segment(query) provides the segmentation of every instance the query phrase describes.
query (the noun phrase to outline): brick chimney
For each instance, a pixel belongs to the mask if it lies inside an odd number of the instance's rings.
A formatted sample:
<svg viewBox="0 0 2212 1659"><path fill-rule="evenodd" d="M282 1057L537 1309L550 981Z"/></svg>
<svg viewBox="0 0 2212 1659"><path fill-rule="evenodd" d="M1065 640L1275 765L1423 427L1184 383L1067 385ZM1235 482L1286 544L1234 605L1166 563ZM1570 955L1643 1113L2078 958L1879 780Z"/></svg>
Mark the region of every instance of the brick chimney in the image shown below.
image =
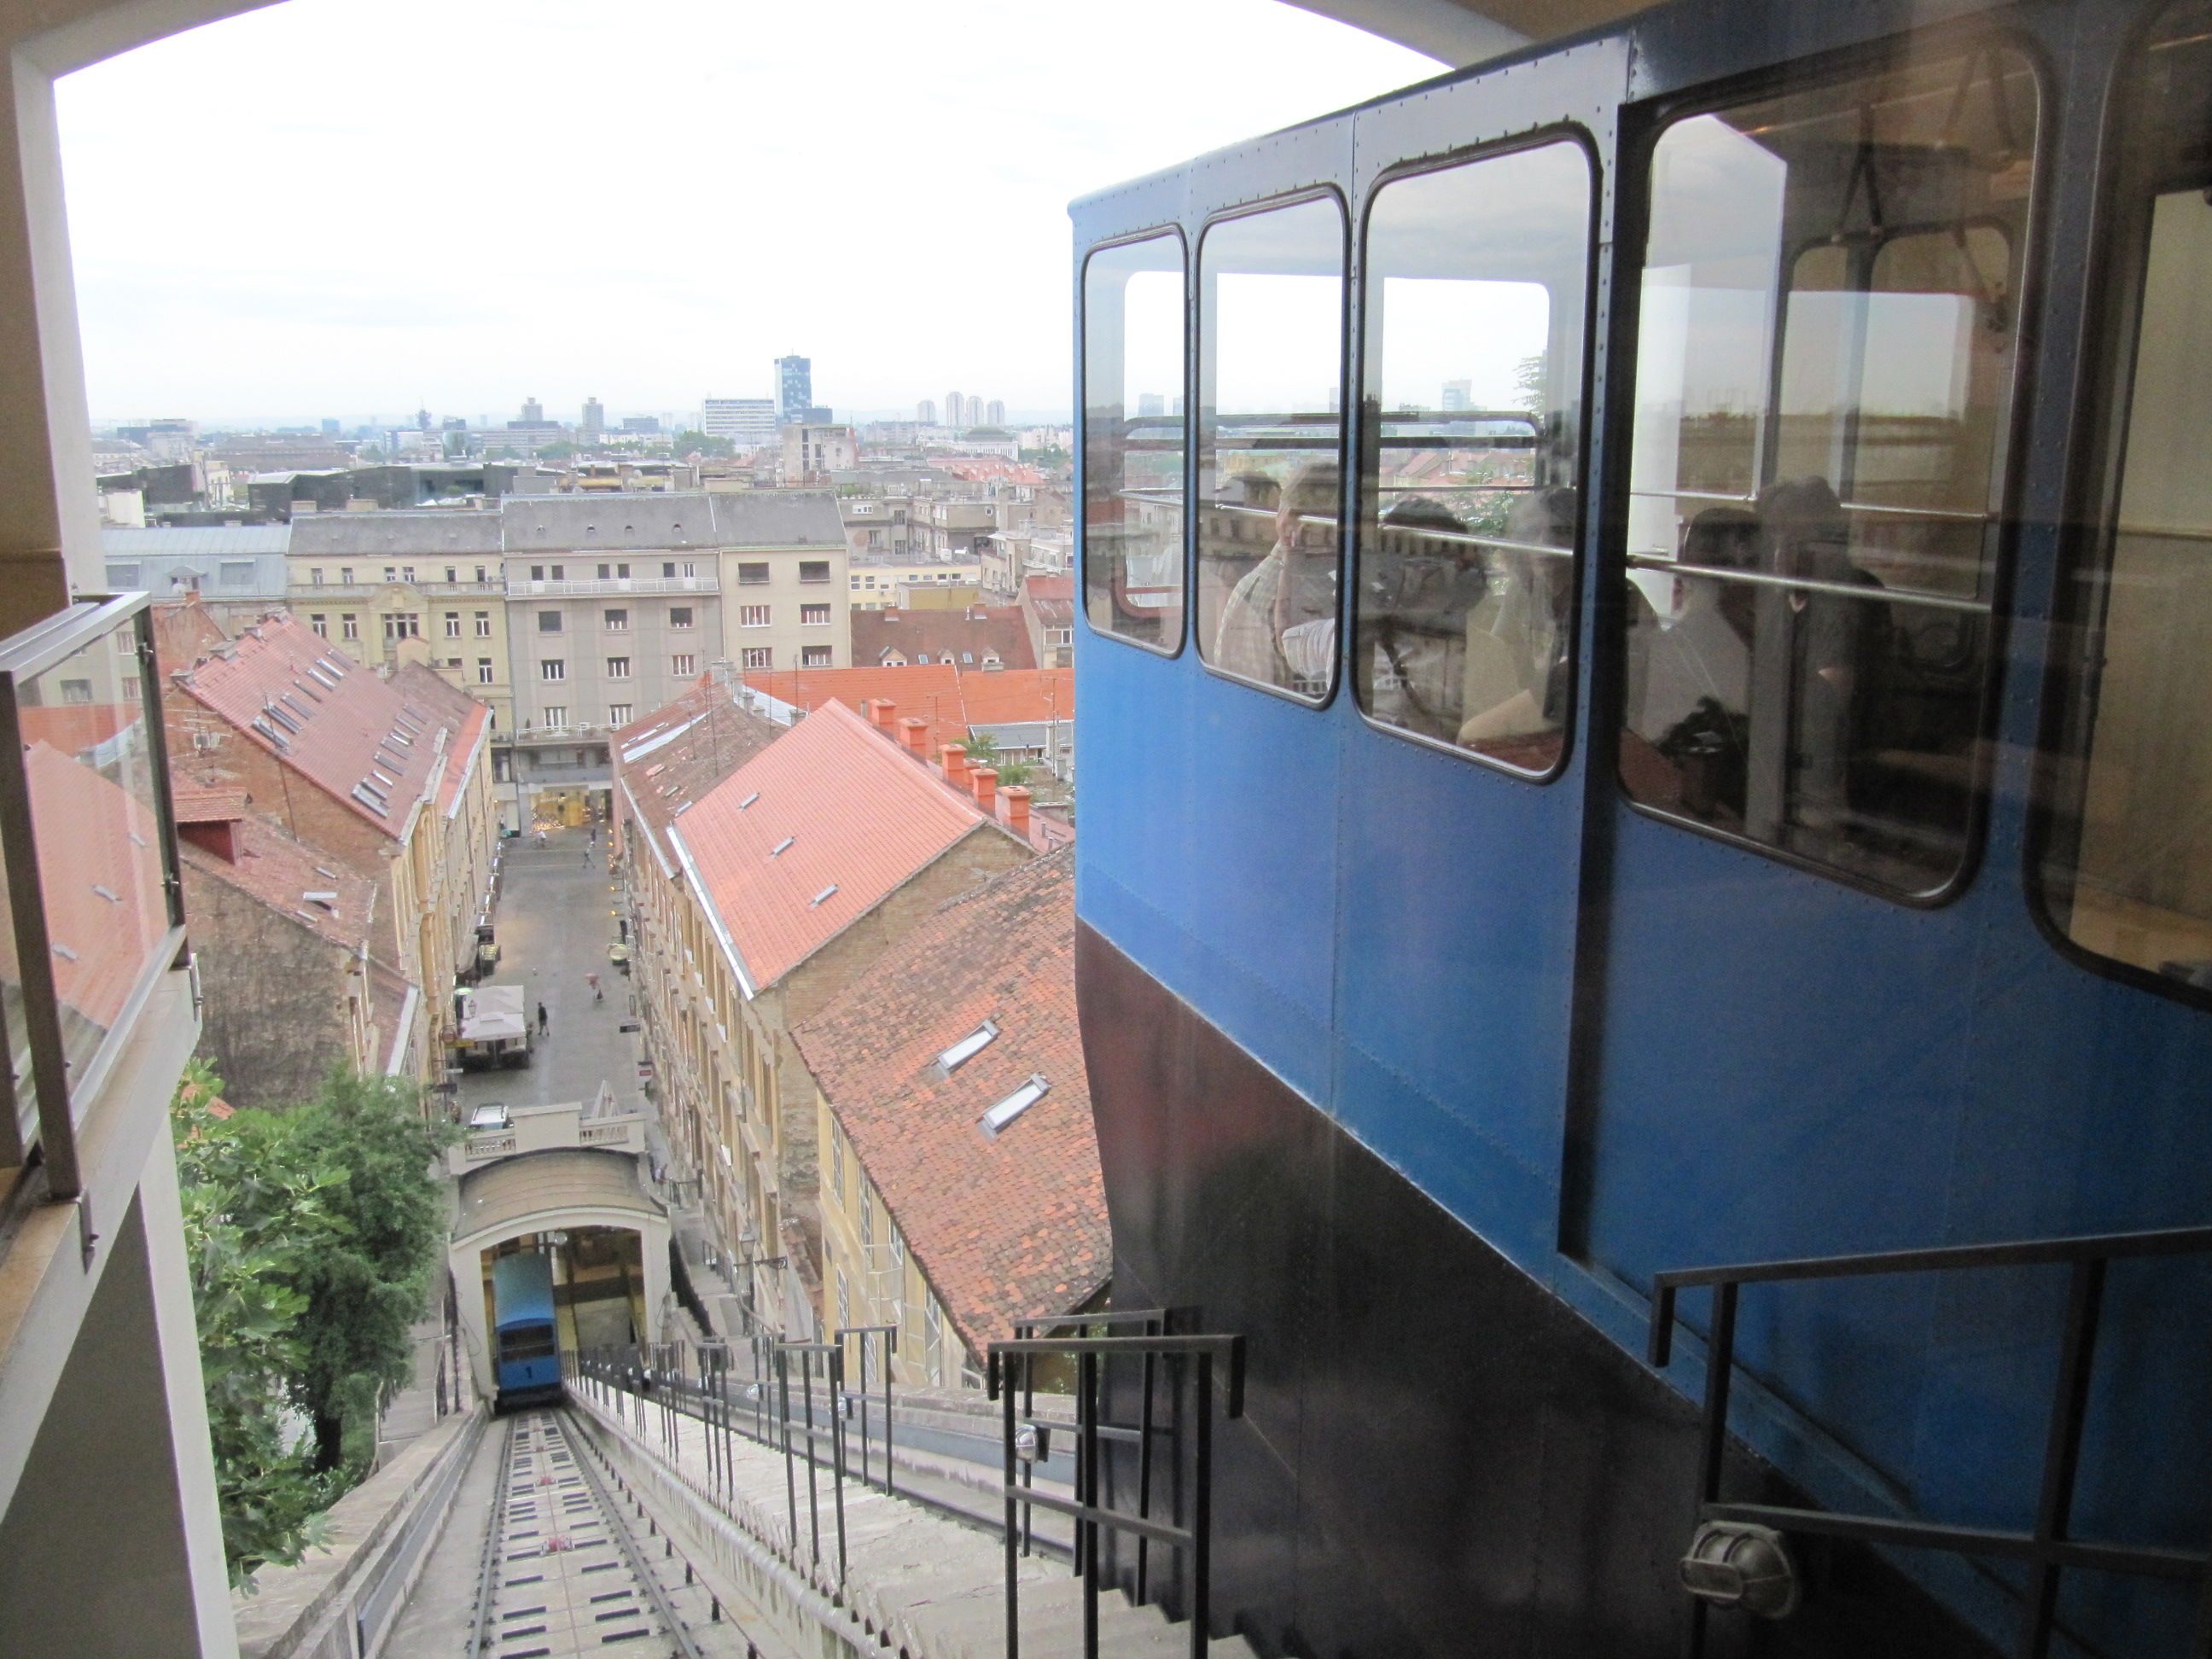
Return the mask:
<svg viewBox="0 0 2212 1659"><path fill-rule="evenodd" d="M1025 841L1030 838L1031 792L1026 786L1009 786L1002 793L1004 806L1004 820L1008 829Z"/></svg>
<svg viewBox="0 0 2212 1659"><path fill-rule="evenodd" d="M998 770L990 767L976 767L969 769L968 776L977 805L988 815L995 816L995 800Z"/></svg>
<svg viewBox="0 0 2212 1659"><path fill-rule="evenodd" d="M925 720L915 717L905 717L898 721L899 734L908 752L918 761L927 762L930 724Z"/></svg>
<svg viewBox="0 0 2212 1659"><path fill-rule="evenodd" d="M868 714L872 723L887 735L896 739L897 734L896 716L896 704L893 700L878 698L869 701Z"/></svg>
<svg viewBox="0 0 2212 1659"><path fill-rule="evenodd" d="M963 744L948 744L940 746L944 776L946 781L956 787L965 789L968 786L966 772L966 746Z"/></svg>

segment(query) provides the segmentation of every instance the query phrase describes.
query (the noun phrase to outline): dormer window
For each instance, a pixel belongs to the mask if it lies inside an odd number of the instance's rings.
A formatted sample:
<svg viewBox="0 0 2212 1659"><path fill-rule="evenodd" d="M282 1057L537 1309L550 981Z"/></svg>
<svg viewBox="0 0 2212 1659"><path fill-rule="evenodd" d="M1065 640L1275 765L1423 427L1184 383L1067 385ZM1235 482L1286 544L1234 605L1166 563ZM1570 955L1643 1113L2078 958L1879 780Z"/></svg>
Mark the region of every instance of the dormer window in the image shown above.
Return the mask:
<svg viewBox="0 0 2212 1659"><path fill-rule="evenodd" d="M1019 1116L1048 1092L1050 1084L1040 1074L1035 1074L1021 1087L991 1107L979 1121L979 1126L988 1138L994 1139Z"/></svg>
<svg viewBox="0 0 2212 1659"><path fill-rule="evenodd" d="M942 1071L949 1074L990 1044L999 1034L1000 1030L994 1021L986 1019L976 1030L941 1053L938 1057L938 1063Z"/></svg>

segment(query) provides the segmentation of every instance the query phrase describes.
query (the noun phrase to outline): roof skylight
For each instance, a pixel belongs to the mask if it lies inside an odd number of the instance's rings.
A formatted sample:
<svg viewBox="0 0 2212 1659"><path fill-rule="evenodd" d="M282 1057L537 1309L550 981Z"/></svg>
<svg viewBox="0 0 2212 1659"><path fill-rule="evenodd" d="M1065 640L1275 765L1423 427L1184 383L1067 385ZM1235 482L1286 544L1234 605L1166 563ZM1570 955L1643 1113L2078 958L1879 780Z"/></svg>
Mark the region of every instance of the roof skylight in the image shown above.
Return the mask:
<svg viewBox="0 0 2212 1659"><path fill-rule="evenodd" d="M814 896L809 902L810 908L818 907L838 891L838 885L833 883Z"/></svg>
<svg viewBox="0 0 2212 1659"><path fill-rule="evenodd" d="M772 848L769 856L773 858L781 856L783 853L794 844L795 836L786 836Z"/></svg>
<svg viewBox="0 0 2212 1659"><path fill-rule="evenodd" d="M945 1073L950 1073L984 1048L999 1035L999 1029L994 1021L986 1019L976 1030L945 1050L938 1057L938 1064Z"/></svg>
<svg viewBox="0 0 2212 1659"><path fill-rule="evenodd" d="M759 792L756 791L748 795L739 802L738 810L743 811L747 809L759 799Z"/></svg>
<svg viewBox="0 0 2212 1659"><path fill-rule="evenodd" d="M1033 1074L1025 1084L988 1109L979 1121L979 1126L988 1138L995 1139L1007 1127L1048 1092L1050 1085L1042 1074Z"/></svg>

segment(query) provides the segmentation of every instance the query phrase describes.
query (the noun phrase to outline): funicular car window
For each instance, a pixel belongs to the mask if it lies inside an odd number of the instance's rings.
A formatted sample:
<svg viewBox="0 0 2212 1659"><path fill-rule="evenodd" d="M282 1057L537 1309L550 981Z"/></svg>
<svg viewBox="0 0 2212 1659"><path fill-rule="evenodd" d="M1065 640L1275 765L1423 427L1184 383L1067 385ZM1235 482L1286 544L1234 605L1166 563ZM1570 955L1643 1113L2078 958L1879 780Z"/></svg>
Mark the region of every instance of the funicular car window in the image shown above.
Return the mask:
<svg viewBox="0 0 2212 1659"><path fill-rule="evenodd" d="M1325 196L1221 222L1207 228L1200 249L1200 403L1196 580L1197 639L1206 662L1223 672L1301 697L1317 699L1328 693L1335 659L1342 485L1340 449L1345 219L1337 198Z"/></svg>
<svg viewBox="0 0 2212 1659"><path fill-rule="evenodd" d="M1182 636L1185 461L1183 396L1185 349L1184 245L1173 232L1096 250L1086 262L1084 283L1084 578L1086 611L1094 629L1166 651L1178 647Z"/></svg>
<svg viewBox="0 0 2212 1659"><path fill-rule="evenodd" d="M1627 537L1627 693L1620 771L1632 797L1649 807L1908 896L1941 891L1967 862L1984 781L1981 742L2039 96L2028 64L2002 46L1909 47L1881 70L1679 119L1659 137L1651 164L1650 228L1640 296Z"/></svg>
<svg viewBox="0 0 2212 1659"><path fill-rule="evenodd" d="M1530 772L1549 771L1561 755L1570 690L1586 286L1590 233L1590 167L1580 144L1562 141L1395 179L1378 191L1366 222L1366 438L1355 615L1354 679L1364 709L1379 723Z"/></svg>
<svg viewBox="0 0 2212 1659"><path fill-rule="evenodd" d="M2063 597L2070 649L2061 655L2056 757L2043 769L2050 821L2039 882L2055 927L2080 948L2181 986L2212 992L2212 472L2204 437L2212 422L2212 4L2195 0L2168 10L2144 42L2118 103L2124 126L2115 194L2115 240L2131 266L2125 301L2112 313L2133 327L2104 356L2112 363L2102 422L2107 471L2100 526L2079 541Z"/></svg>

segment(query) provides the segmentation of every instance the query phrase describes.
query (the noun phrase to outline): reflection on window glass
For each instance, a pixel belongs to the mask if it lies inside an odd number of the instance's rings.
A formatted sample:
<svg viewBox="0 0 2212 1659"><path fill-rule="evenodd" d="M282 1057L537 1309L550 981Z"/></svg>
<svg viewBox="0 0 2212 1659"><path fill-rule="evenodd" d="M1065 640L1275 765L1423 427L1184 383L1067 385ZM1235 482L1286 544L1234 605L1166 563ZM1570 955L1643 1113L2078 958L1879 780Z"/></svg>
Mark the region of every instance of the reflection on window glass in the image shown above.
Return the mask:
<svg viewBox="0 0 2212 1659"><path fill-rule="evenodd" d="M2120 191L2120 241L2140 262L2134 348L2116 352L2109 422L2122 438L2107 506L2106 533L2071 574L2070 618L2081 626L2064 698L2061 763L2045 770L2057 787L2042 886L2057 924L2084 949L2203 989L2212 989L2212 472L2204 448L2212 423L2212 380L2204 371L2212 337L2212 4L2191 3L2172 10L2143 50Z"/></svg>
<svg viewBox="0 0 2212 1659"><path fill-rule="evenodd" d="M1095 629L1171 650L1182 633L1185 454L1183 434L1184 308L1183 246L1179 236L1169 234L1099 250L1090 256L1085 276L1084 568L1086 610Z"/></svg>
<svg viewBox="0 0 2212 1659"><path fill-rule="evenodd" d="M1629 692L1621 772L1636 799L1907 893L1937 890L1963 865L1974 814L2006 424L2018 337L2017 297L2035 137L2036 92L2027 65L2007 51L1957 48L1875 75L1683 120L1662 135L1653 161L1650 237L1641 296L1629 521Z"/></svg>
<svg viewBox="0 0 2212 1659"><path fill-rule="evenodd" d="M1379 191L1368 221L1367 385L1364 405L1370 471L1364 483L1354 678L1366 712L1388 725L1536 772L1550 769L1560 753L1569 690L1585 276L1589 255L1589 171L1583 149L1565 142L1398 180Z"/></svg>
<svg viewBox="0 0 2212 1659"><path fill-rule="evenodd" d="M1335 199L1323 198L1218 223L1208 229L1200 247L1200 434L1197 573L1197 637L1207 661L1227 672L1304 697L1328 692L1334 661L1342 481L1340 459L1344 220Z"/></svg>

